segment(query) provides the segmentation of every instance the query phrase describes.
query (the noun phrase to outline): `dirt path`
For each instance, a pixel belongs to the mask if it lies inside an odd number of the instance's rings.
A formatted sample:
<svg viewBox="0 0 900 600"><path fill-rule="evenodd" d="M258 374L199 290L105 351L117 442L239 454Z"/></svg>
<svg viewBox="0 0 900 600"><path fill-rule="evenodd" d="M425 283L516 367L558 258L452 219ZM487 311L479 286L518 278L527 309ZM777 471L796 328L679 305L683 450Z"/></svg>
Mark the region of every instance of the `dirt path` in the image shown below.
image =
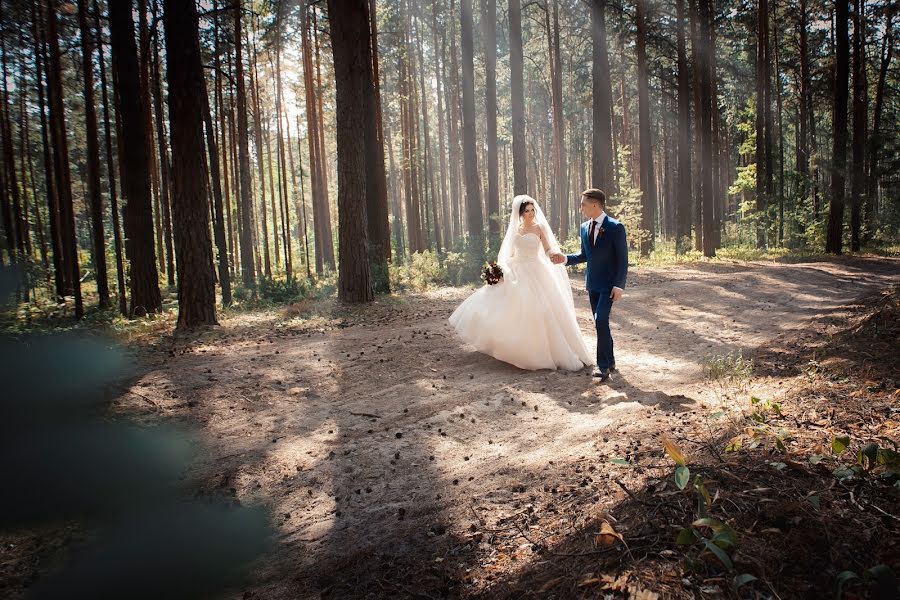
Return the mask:
<svg viewBox="0 0 900 600"><path fill-rule="evenodd" d="M723 264L634 269L624 301L613 310L612 319L620 371L607 385L594 382L588 372L525 372L472 351L455 338L445 319L470 290L449 288L384 300L367 309L332 307L328 318L274 314L236 318L199 342L149 358L147 369L133 389L157 405L165 418L187 418L200 425L210 452L197 469L208 482L246 503L261 501L271 506L278 526L278 550L260 571L261 583L243 597L276 598L393 595L429 588L432 595L465 595L466 572L482 577L491 570L491 549L470 542L470 526L484 518L491 522L526 509L534 491L554 485L558 475L583 456L615 458L634 444L654 444L660 432L677 431L683 414L709 410L713 399L701 380L703 358L741 349L746 355L781 333L804 327L814 315L837 310L861 295L900 281L900 260L852 259L795 265ZM593 345L587 300L578 275L572 276L577 308L585 337ZM600 500L624 494L610 481L597 492ZM144 399L127 395L122 408L148 408ZM540 558L523 554L521 565Z"/></svg>

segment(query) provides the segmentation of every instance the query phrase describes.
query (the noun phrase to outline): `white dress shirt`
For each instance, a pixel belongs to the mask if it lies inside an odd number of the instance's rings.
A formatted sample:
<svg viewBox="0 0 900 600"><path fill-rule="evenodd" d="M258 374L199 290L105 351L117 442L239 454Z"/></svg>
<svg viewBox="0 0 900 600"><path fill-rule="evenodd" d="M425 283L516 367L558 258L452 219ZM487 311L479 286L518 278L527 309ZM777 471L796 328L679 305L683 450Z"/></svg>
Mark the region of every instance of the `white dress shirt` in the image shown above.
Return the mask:
<svg viewBox="0 0 900 600"><path fill-rule="evenodd" d="M594 238L591 242L595 243L599 235L600 229L607 215L603 210L600 215L596 218L591 220L597 223L594 227ZM590 226L592 225L588 224L588 232L590 232Z"/></svg>

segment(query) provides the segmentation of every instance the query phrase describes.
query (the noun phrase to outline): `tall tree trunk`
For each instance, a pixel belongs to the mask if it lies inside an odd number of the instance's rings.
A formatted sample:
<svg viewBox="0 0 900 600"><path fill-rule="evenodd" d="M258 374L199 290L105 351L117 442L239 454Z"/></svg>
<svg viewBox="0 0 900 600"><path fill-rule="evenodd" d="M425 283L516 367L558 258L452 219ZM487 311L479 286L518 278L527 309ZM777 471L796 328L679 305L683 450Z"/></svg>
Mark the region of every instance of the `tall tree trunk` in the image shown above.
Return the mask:
<svg viewBox="0 0 900 600"><path fill-rule="evenodd" d="M405 255L405 244L403 234L402 212L399 195L399 190L400 184L398 180L397 170L395 166L392 139L391 131L388 126L385 130L385 135L388 149L389 165L389 177L391 181L390 189L391 191L391 211L393 216L392 229L393 236L396 241L396 250L398 261L402 263Z"/></svg>
<svg viewBox="0 0 900 600"><path fill-rule="evenodd" d="M848 33L849 9L849 0L835 0L835 45L836 55L835 66L833 120L832 187L826 231L826 253L842 254L843 220L845 201L847 126L849 71L849 37Z"/></svg>
<svg viewBox="0 0 900 600"><path fill-rule="evenodd" d="M704 256L711 257L715 255L715 225L713 212L714 186L713 99L711 77L711 55L714 50L711 41L711 15L710 5L712 0L698 0L700 33L700 62L698 66L700 84L701 112L698 125L701 137L700 181L703 231L702 236Z"/></svg>
<svg viewBox="0 0 900 600"><path fill-rule="evenodd" d="M206 172L203 123L205 88L199 41L198 18L195 3L181 0L164 0L165 43L166 47L170 129L172 150L174 230L175 246L178 257L178 295L179 311L177 327L182 328L216 324L214 273L208 217L209 212L207 177L197 175Z"/></svg>
<svg viewBox="0 0 900 600"><path fill-rule="evenodd" d="M605 191L609 197L618 194L615 188L612 130L612 95L605 13L607 0L592 0L591 5L592 40L593 44L592 63L592 85L593 93L591 187L596 187Z"/></svg>
<svg viewBox="0 0 900 600"><path fill-rule="evenodd" d="M269 241L266 204L266 184L264 160L264 144L261 121L261 105L259 97L258 62L256 46L256 33L255 26L252 44L248 43L248 50L252 57L248 71L250 79L251 99L254 108L253 113L254 141L256 149L257 165L260 188L259 213L262 230L263 271L266 277L272 278L272 267ZM278 247L277 236L273 230L276 248ZM249 39L249 29L247 35Z"/></svg>
<svg viewBox="0 0 900 600"><path fill-rule="evenodd" d="M100 308L105 309L110 306L109 290L108 286L100 176L99 139L94 96L93 57L92 41L88 23L86 0L78 0L78 18L80 33L83 70L85 117L86 128L85 133L87 156L87 174L88 192L91 216L93 248L93 257Z"/></svg>
<svg viewBox="0 0 900 600"><path fill-rule="evenodd" d="M310 259L308 231L308 220L304 187L302 161L302 137L300 132L302 131L299 111L296 116L298 136L297 142L298 162L300 177L299 193L300 195L300 222L303 234L303 240L304 262L308 279L312 278Z"/></svg>
<svg viewBox="0 0 900 600"><path fill-rule="evenodd" d="M563 121L562 90L562 69L560 48L559 15L558 0L553 0L553 27L552 31L550 53L552 65L551 75L553 121L554 171L555 201L553 205L553 213L556 217L557 236L564 240L568 234L568 173L567 156L565 142L565 125ZM548 36L550 31L548 22Z"/></svg>
<svg viewBox="0 0 900 600"><path fill-rule="evenodd" d="M511 78L510 91L511 95L510 100L512 117L513 193L517 195L528 193L527 172L527 142L525 136L525 116L523 70L523 51L521 13L521 0L509 0L509 26L510 64ZM451 165L453 160L451 154Z"/></svg>
<svg viewBox="0 0 900 600"><path fill-rule="evenodd" d="M226 246L228 251L225 261L229 269L229 280L233 278L237 268L238 256L235 249L231 209L231 191L230 187L231 173L229 159L231 145L229 140L228 115L229 111L225 105L222 81L222 69L220 57L220 42L219 25L220 13L216 12L213 16L214 42L214 100L216 109L215 120L219 126L214 129L216 134L217 146L221 152L221 176L223 187L222 191L224 203L223 209L224 227L227 234L227 242ZM214 10L218 10L218 2L214 0L213 4ZM221 143L217 142L221 132Z"/></svg>
<svg viewBox="0 0 900 600"><path fill-rule="evenodd" d="M203 84L202 105L206 143L206 148L209 158L209 167L213 193L213 232L217 253L216 262L223 307L232 304L231 275L229 268L229 248L226 241L226 227L222 183L223 175L227 176L220 165L219 145L217 140L218 134L213 121L209 103L209 98L204 77ZM216 66L214 95L217 103L220 92L219 86L218 55L215 59ZM216 47L218 47L218 13L213 18L215 23L214 28L216 39Z"/></svg>
<svg viewBox="0 0 900 600"><path fill-rule="evenodd" d="M20 178L22 183L22 190L25 190L25 175L24 171L17 178L13 145L13 138L10 113L13 102L10 98L7 82L10 78L8 70L5 41L0 38L0 60L2 64L3 83L2 88L3 95L2 118L4 132L2 136L4 165L6 172L6 177L12 201L8 224L8 243L15 248L10 253L11 263L15 264L25 260L28 255L26 247L27 228L24 224L22 206L23 198L19 186ZM3 22L3 13L0 7L0 22ZM23 125L20 121L19 125L20 131Z"/></svg>
<svg viewBox="0 0 900 600"><path fill-rule="evenodd" d="M278 171L277 158L277 153L275 156L275 166L272 165L272 157L270 124L267 121L264 133L265 154L269 159L267 171L270 192L270 204L271 208L273 229L273 239L275 247L275 263L276 269L280 268L281 261L280 256L280 244L277 230L279 221L276 203L276 196L280 197L280 185L276 188L274 176L274 172Z"/></svg>
<svg viewBox="0 0 900 600"><path fill-rule="evenodd" d="M320 45L318 34L319 33L317 13L313 7L313 27L316 70L316 88L315 99L317 103L317 117L319 121L317 127L321 178L320 178L323 219L323 248L325 265L333 271L336 267L333 239L331 216L331 208L328 181L328 170L326 166L326 153L324 137L324 112L322 108L323 88L321 76Z"/></svg>
<svg viewBox="0 0 900 600"><path fill-rule="evenodd" d="M861 221L866 182L865 173L865 158L867 119L867 87L865 45L865 3L861 0L854 0L853 21L854 25L853 52L853 101L852 110L853 116L852 153L851 208L850 220L851 238L851 251L858 252L861 246Z"/></svg>
<svg viewBox="0 0 900 600"><path fill-rule="evenodd" d="M148 19L147 0L137 0L139 43L138 53L140 70L140 87L146 132L147 152L149 163L156 238L156 255L161 273L166 273L166 266L163 242L162 212L161 207L159 175L159 167L157 163L156 146L153 136L154 126L153 121L150 76L150 36Z"/></svg>
<svg viewBox="0 0 900 600"><path fill-rule="evenodd" d="M325 218L323 204L327 206L327 202L323 201L321 180L323 176L323 171L321 163L318 129L317 103L315 97L315 85L310 32L309 7L308 2L304 1L301 23L302 57L304 82L310 163L310 185L312 198L314 235L315 241L315 268L317 275L322 275L325 264Z"/></svg>
<svg viewBox="0 0 900 600"><path fill-rule="evenodd" d="M649 256L654 247L656 221L657 197L656 186L653 168L649 94L649 76L646 53L646 7L645 0L637 0L637 10L636 14L637 26L638 80L639 109L640 185L642 192L641 247L641 256Z"/></svg>
<svg viewBox="0 0 900 600"><path fill-rule="evenodd" d="M172 203L170 187L173 178L171 165L167 149L161 85L159 42L157 35L153 36L152 78L154 111L157 136L158 156L160 163L160 173L161 181L159 201L162 215L162 231L166 261L167 283L170 289L175 286L175 253L173 247L173 237L171 207ZM156 18L156 0L154 0L153 7L154 18Z"/></svg>
<svg viewBox="0 0 900 600"><path fill-rule="evenodd" d="M65 293L74 295L75 300L75 318L80 319L83 315L83 308L77 250L73 202L69 164L68 144L63 99L64 94L62 77L61 56L57 31L57 20L54 3L48 1L47 24L47 36L49 44L50 54L48 85L51 131L53 139L56 186L59 203L59 225L61 248L63 257L62 266L65 276Z"/></svg>
<svg viewBox="0 0 900 600"><path fill-rule="evenodd" d="M677 253L684 254L690 247L692 217L692 169L691 162L692 146L691 142L690 79L687 62L686 49L684 0L676 0L677 32L678 125L677 148L677 190L675 208L676 215L675 232Z"/></svg>
<svg viewBox="0 0 900 600"><path fill-rule="evenodd" d="M472 0L460 0L461 21L462 71L462 129L467 211L467 225L469 238L468 251L473 278L484 259L484 230L478 177L475 135L474 68L473 20Z"/></svg>
<svg viewBox="0 0 900 600"><path fill-rule="evenodd" d="M779 247L784 245L784 223L785 197L784 186L785 182L784 173L784 146L783 109L780 55L778 33L779 25L777 9L777 0L772 0L772 22L775 73L774 78L775 82L774 93L776 97L776 106L778 126L779 166L778 211L778 227L777 238Z"/></svg>
<svg viewBox="0 0 900 600"><path fill-rule="evenodd" d="M285 114L286 145L288 161L288 168L290 172L291 184L292 186L290 204L293 204L297 217L297 223L298 231L303 225L303 220L300 207L297 198L299 191L293 153L293 147L291 141L290 120L287 114ZM290 230L287 234L291 235ZM287 205L285 208L288 209Z"/></svg>
<svg viewBox="0 0 900 600"><path fill-rule="evenodd" d="M153 241L153 228L150 191L150 176L146 125L138 75L138 58L130 3L110 2L109 15L114 69L115 73L117 112L121 119L121 133L118 139L121 158L122 190L127 201L124 212L125 248L130 266L131 316L140 316L161 311L161 300Z"/></svg>
<svg viewBox="0 0 900 600"><path fill-rule="evenodd" d="M418 16L415 20L416 53L413 59L413 71L419 73L419 88L423 91L413 96L417 100L421 96L422 120L421 119L423 140L419 147L423 148L422 157L422 176L427 180L423 182L423 191L426 198L423 210L425 217L424 229L422 235L429 250L432 248L430 231L434 233L435 249L439 252L442 246L442 238L440 229L438 225L435 199L436 195L435 191L434 170L432 163L433 158L431 150L430 137L430 129L428 113L429 95L425 80L424 56L422 39L425 35L421 33ZM414 114L419 115L417 107ZM416 129L418 134L418 125Z"/></svg>
<svg viewBox="0 0 900 600"><path fill-rule="evenodd" d="M812 176L810 172L810 154L809 131L811 103L808 45L808 29L807 0L800 0L797 13L798 17L797 27L799 36L799 58L800 68L799 87L800 97L798 103L799 112L798 141L796 155L796 169L798 173L798 195L801 202L805 202L809 195ZM818 210L814 203L813 210L813 217L817 216Z"/></svg>
<svg viewBox="0 0 900 600"><path fill-rule="evenodd" d="M756 189L757 229L757 248L767 247L768 209L773 180L770 117L771 112L770 99L771 82L769 58L769 17L768 0L758 0L757 13L756 95L756 115L755 119L756 133Z"/></svg>
<svg viewBox="0 0 900 600"><path fill-rule="evenodd" d="M213 212L214 216L213 231L217 253L216 260L219 283L221 290L223 306L229 306L232 302L231 279L228 262L228 247L226 241L225 217L223 203L223 193L221 185L222 172L219 162L219 151L210 109L205 80L203 80L202 106L206 144L206 148L209 158L209 168L213 191Z"/></svg>
<svg viewBox="0 0 900 600"><path fill-rule="evenodd" d="M253 239L252 202L251 194L252 190L249 149L247 105L244 72L242 45L242 1L235 2L234 13L235 74L237 97L237 130L239 154L240 201L241 237L241 265L243 286L251 290L255 290L256 280Z"/></svg>
<svg viewBox="0 0 900 600"><path fill-rule="evenodd" d="M292 278L293 271L292 258L292 248L290 230L290 211L288 210L289 198L287 187L287 161L283 131L283 90L281 72L281 46L282 42L281 19L277 19L275 60L276 72L276 123L278 150L280 158L280 174L283 197L283 202L281 207L282 215L282 231L284 250L286 274L288 279Z"/></svg>
<svg viewBox="0 0 900 600"><path fill-rule="evenodd" d="M449 249L453 246L453 236L451 224L447 174L447 164L445 148L445 114L449 112L444 110L444 91L446 87L446 81L444 73L445 42L443 32L441 33L439 45L437 15L438 5L435 1L432 5L432 32L434 52L434 69L436 85L438 132L438 153L440 181L440 199L442 212L441 226L444 237L444 246ZM374 16L374 0L372 0L373 13Z"/></svg>
<svg viewBox="0 0 900 600"><path fill-rule="evenodd" d="M703 217L701 188L702 184L701 169L702 135L701 130L702 122L701 118L702 110L700 76L701 52L701 42L699 22L698 0L688 0L692 63L693 67L692 76L692 98L694 109L693 145L698 159L694 161L692 168L693 193L692 214L693 212L694 249L700 253L703 249Z"/></svg>
<svg viewBox="0 0 900 600"><path fill-rule="evenodd" d="M489 234L491 247L499 249L500 237L499 171L497 145L497 97L496 74L497 49L496 16L496 0L483 0L483 22L485 38L484 42L485 52L485 85L487 152L487 207Z"/></svg>
<svg viewBox="0 0 900 600"><path fill-rule="evenodd" d="M368 302L374 298L370 272L367 232L367 203L365 199L367 168L366 145L358 142L365 139L367 128L364 120L359 118L366 110L364 96L372 94L372 58L370 50L370 34L368 0L328 0L329 15L341 17L330 19L331 37L335 72L338 160L339 267L338 299L347 302Z"/></svg>
<svg viewBox="0 0 900 600"><path fill-rule="evenodd" d="M874 106L873 127L869 142L869 166L864 220L866 224L866 235L870 237L873 227L872 220L876 212L879 187L879 156L883 141L881 137L881 120L883 109L887 74L893 54L893 10L888 10L886 15L885 34L883 38L880 59L880 65Z"/></svg>
<svg viewBox="0 0 900 600"><path fill-rule="evenodd" d="M422 234L417 159L417 142L415 130L415 107L412 98L414 94L412 90L413 83L407 58L411 50L410 44L405 40L404 45L405 51L401 51L399 70L399 91L401 98L401 113L403 148L403 160L402 165L404 176L404 183L407 233L410 254L424 251L426 247Z"/></svg>
<svg viewBox="0 0 900 600"><path fill-rule="evenodd" d="M59 193L56 187L55 167L53 160L49 119L45 98L44 79L49 80L46 46L45 14L42 8L38 13L37 0L32 0L31 5L35 60L36 82L38 93L44 173L48 208L48 213L55 287L57 302L63 302L65 294L65 273L63 268L64 260L62 254L59 227Z"/></svg>
<svg viewBox="0 0 900 600"><path fill-rule="evenodd" d="M108 176L112 220L116 261L119 311L123 315L127 315L127 305L124 262L123 257L123 242L121 234L120 220L112 142L110 113L105 62L103 50L103 40L100 22L100 12L97 0L93 0L94 22L94 29L96 37L98 61L100 69L100 77L102 100L104 111L104 135L106 158L107 178Z"/></svg>
<svg viewBox="0 0 900 600"><path fill-rule="evenodd" d="M379 72L378 37L375 0L368 0L367 22L369 57L369 76L370 88L365 91L363 97L365 113L364 113L366 173L367 234L369 242L369 258L373 289L377 293L390 293L390 284L388 266L391 256L389 215L386 176L384 164L384 138L382 122L381 91ZM443 163L443 152L440 157Z"/></svg>
<svg viewBox="0 0 900 600"><path fill-rule="evenodd" d="M455 226L458 239L463 239L465 235L466 207L463 197L463 162L460 156L462 149L462 93L459 72L459 52L457 44L457 28L460 19L456 14L456 0L451 0L450 57L450 99L447 103L450 107L450 146L451 182L455 181L455 185L451 184L454 198L453 209L456 222Z"/></svg>

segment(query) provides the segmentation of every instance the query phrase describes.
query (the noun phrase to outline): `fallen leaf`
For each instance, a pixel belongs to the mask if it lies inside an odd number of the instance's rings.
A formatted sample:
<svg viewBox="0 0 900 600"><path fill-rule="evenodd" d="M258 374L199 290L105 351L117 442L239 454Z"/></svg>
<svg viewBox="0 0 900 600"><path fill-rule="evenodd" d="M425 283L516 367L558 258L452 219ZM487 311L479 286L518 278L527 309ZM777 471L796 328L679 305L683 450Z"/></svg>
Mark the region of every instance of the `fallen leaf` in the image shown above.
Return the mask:
<svg viewBox="0 0 900 600"><path fill-rule="evenodd" d="M607 546L613 544L616 539L617 539L624 544L624 540L621 534L617 533L607 521L603 521L599 532L596 538L596 543Z"/></svg>

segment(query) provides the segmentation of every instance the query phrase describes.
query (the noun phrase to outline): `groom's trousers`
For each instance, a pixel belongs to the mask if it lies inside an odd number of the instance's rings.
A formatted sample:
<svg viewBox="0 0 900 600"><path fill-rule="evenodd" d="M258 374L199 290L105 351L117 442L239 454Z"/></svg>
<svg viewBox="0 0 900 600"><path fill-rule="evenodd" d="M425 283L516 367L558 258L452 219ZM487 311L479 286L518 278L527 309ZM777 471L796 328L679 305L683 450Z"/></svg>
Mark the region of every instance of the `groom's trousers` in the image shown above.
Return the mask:
<svg viewBox="0 0 900 600"><path fill-rule="evenodd" d="M607 370L615 364L614 347L609 324L609 319L612 303L610 297L611 289L604 292L598 292L588 291L597 334L597 353L596 357L597 367L602 370Z"/></svg>

